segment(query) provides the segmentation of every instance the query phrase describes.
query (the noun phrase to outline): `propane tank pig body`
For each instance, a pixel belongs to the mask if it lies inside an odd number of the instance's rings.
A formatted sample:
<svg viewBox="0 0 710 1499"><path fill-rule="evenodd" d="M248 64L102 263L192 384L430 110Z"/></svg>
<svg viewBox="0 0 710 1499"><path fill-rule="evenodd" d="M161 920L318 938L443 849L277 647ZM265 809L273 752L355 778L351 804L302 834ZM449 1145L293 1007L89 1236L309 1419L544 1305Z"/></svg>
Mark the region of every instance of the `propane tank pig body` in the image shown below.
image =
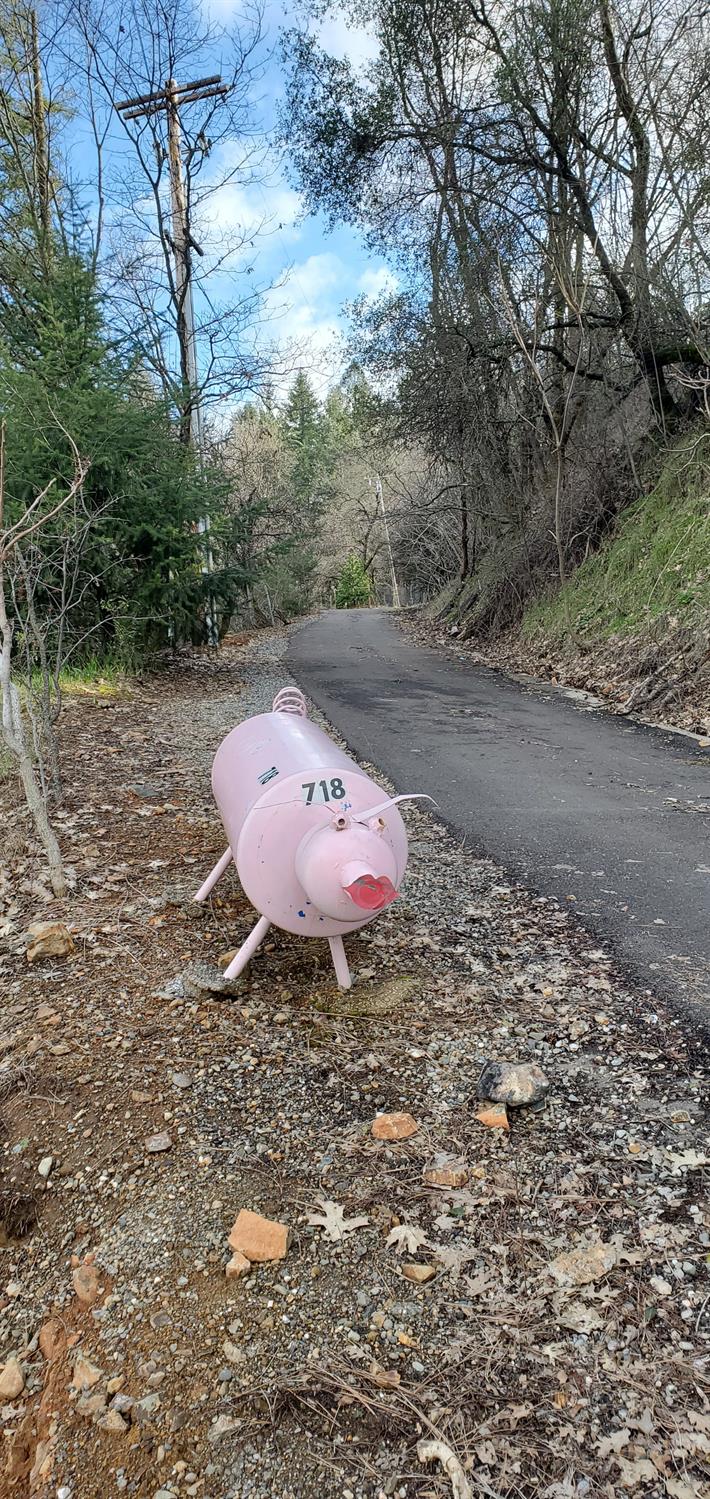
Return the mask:
<svg viewBox="0 0 710 1499"><path fill-rule="evenodd" d="M212 771L213 792L228 837L228 849L194 898L203 901L233 858L243 889L261 918L225 972L230 979L241 972L272 924L299 935L328 938L339 984L351 986L342 937L364 925L396 897L407 863L407 836L395 803L307 717L305 701L297 689L287 688L277 695L272 712L249 718L232 730L217 750Z"/></svg>

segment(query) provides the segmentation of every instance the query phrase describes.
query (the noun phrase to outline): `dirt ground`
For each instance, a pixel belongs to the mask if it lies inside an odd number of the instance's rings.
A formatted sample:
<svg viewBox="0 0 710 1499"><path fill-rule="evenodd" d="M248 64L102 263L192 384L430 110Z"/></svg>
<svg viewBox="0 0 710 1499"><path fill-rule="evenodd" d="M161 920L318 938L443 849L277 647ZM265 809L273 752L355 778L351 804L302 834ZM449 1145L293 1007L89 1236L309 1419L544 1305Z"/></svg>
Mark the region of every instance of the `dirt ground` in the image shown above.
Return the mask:
<svg viewBox="0 0 710 1499"><path fill-rule="evenodd" d="M73 882L66 900L52 900L14 783L0 784L0 1360L17 1359L25 1386L14 1398L1 1397L0 1499L105 1499L122 1493L142 1499L429 1499L519 1496L701 1499L710 1492L710 1423L706 1062L697 1039L649 993L629 992L607 957L557 904L512 887L498 869L473 858L419 809L405 810L412 852L401 899L346 945L357 984L348 995L336 989L326 947L275 933L230 993L219 976L218 957L244 938L253 916L231 872L204 908L190 897L225 845L208 784L210 759L222 735L245 713L262 710L286 679L282 639L275 635L225 648L216 662L196 655L117 694L72 697L61 731L67 800L57 823ZM509 1110L509 1132L482 1124L475 1087L485 1060L538 1062L552 1085L543 1104ZM290 1225L287 1258L227 1280L228 1234L242 1207ZM26 931L33 920L63 920L75 942L70 955L27 962ZM408 1111L418 1129L400 1144L372 1138L371 1125L380 1112ZM408 1278L411 1263L435 1272L422 1284ZM432 1185L431 1172L448 1173L456 1185Z"/></svg>

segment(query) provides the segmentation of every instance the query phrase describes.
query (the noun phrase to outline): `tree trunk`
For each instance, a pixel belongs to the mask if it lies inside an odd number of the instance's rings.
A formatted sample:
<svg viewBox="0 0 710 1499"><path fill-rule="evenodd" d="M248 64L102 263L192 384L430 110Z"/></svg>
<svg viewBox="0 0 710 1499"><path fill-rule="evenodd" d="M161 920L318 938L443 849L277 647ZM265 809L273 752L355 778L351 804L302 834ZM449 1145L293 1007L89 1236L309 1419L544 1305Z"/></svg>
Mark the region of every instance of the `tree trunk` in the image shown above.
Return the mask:
<svg viewBox="0 0 710 1499"><path fill-rule="evenodd" d="M461 548L461 578L462 582L468 577L470 568L469 535L469 524L467 494L465 486L462 491L461 510L461 534L460 538Z"/></svg>

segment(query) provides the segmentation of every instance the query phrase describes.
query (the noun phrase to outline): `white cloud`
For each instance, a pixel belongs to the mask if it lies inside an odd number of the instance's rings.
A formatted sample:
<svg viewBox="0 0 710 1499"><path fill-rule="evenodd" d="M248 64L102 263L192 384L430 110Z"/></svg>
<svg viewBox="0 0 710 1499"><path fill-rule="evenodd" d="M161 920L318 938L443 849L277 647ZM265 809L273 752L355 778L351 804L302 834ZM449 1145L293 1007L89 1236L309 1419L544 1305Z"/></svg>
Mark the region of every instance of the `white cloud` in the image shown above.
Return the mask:
<svg viewBox="0 0 710 1499"><path fill-rule="evenodd" d="M378 54L379 48L375 35L359 25L348 25L341 14L335 14L324 18L314 30L320 42L326 51L341 59L348 58L356 67L374 59ZM245 0L201 0L202 8L217 22L228 26L241 22L246 25L250 23L253 13ZM267 0L264 9L264 24L267 37L272 41L281 28L293 26L295 18L287 0Z"/></svg>
<svg viewBox="0 0 710 1499"><path fill-rule="evenodd" d="M360 277L358 283L358 290L369 299L376 299L386 293L391 293L397 290L399 282L393 272L385 265L367 267Z"/></svg>
<svg viewBox="0 0 710 1499"><path fill-rule="evenodd" d="M374 34L359 26L348 26L342 15L327 17L317 29L318 40L327 52L341 59L349 59L356 67L377 58L379 46Z"/></svg>
<svg viewBox="0 0 710 1499"><path fill-rule="evenodd" d="M341 328L339 320L340 303L345 298L348 272L344 263L331 251L309 256L305 261L295 264L287 274L285 283L267 294L266 304L270 333L279 344L291 351L291 359L294 369L300 367L308 373L318 394L323 396L342 371L343 361L340 345ZM292 378L288 374L281 383L283 389L288 387Z"/></svg>
<svg viewBox="0 0 710 1499"><path fill-rule="evenodd" d="M225 183L206 204L200 217L221 233L238 234L250 239L260 233L279 235L282 240L296 240L300 232L297 220L302 212L302 203L300 195L281 182L262 185L258 183L243 185L236 182Z"/></svg>

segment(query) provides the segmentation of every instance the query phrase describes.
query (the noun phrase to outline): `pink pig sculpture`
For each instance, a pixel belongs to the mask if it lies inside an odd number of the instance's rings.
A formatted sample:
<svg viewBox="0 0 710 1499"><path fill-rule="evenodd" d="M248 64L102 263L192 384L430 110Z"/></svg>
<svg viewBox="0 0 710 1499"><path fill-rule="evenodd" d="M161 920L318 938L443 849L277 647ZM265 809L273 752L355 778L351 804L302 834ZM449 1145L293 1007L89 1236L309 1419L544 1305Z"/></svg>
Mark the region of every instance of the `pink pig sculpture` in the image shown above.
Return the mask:
<svg viewBox="0 0 710 1499"><path fill-rule="evenodd" d="M352 985L342 937L363 927L396 898L406 868L408 847L406 832L395 803L405 798L388 796L308 718L304 697L297 688L286 687L275 697L272 712L251 717L233 729L218 748L212 768L212 788L229 842L224 854L193 899L203 903L233 859L245 893L260 915L254 928L224 973L231 980L241 973L273 924L303 936L328 938L338 983L344 989Z"/></svg>

